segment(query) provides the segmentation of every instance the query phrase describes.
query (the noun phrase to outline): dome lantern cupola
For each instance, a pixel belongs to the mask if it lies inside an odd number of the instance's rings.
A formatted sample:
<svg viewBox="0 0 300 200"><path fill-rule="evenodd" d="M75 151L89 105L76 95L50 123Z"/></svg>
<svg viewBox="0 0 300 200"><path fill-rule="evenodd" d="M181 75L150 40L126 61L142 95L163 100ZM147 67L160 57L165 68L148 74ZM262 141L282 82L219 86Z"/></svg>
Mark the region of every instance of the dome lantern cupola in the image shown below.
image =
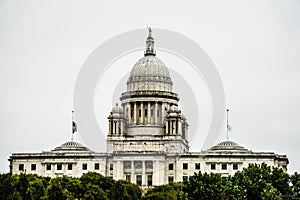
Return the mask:
<svg viewBox="0 0 300 200"><path fill-rule="evenodd" d="M152 36L152 31L151 27L148 27L149 34L146 41L146 50L144 54L146 56L151 55L155 56L156 52L155 54L154 47L154 38Z"/></svg>

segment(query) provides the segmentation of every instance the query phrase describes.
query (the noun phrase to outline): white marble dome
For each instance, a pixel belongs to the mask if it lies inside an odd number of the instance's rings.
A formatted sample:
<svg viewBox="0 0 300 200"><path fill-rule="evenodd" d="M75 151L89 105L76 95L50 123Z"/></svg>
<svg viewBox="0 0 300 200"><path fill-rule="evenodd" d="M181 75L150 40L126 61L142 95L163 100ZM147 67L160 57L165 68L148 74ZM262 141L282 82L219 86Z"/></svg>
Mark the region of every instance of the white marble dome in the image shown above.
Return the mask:
<svg viewBox="0 0 300 200"><path fill-rule="evenodd" d="M169 71L166 65L158 58L154 55L147 55L142 58L138 60L132 69L128 80L127 83L127 90L130 91L153 90L160 91L166 91L171 92L172 90L172 81L170 77Z"/></svg>

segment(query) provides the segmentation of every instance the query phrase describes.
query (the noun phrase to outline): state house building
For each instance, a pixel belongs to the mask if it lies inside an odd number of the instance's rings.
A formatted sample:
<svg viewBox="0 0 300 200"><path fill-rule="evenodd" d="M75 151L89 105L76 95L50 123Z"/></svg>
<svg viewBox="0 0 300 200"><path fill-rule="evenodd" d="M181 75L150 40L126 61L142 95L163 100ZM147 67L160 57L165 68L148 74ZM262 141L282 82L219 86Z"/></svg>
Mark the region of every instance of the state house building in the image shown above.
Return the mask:
<svg viewBox="0 0 300 200"><path fill-rule="evenodd" d="M288 162L286 155L279 155L272 152L253 152L232 141L226 140L204 151L198 152L189 152L188 131L188 123L178 105L179 97L172 89L173 83L167 67L162 60L156 57L156 53L154 49L154 41L150 28L146 43L146 49L143 57L136 62L131 71L127 83L127 91L121 94L120 100L122 104L114 106L108 117L107 153L97 153L77 142L71 141L65 143L50 151L44 151L40 153L14 153L9 157L11 173L16 174L23 172L53 177L65 175L74 177L78 177L85 173L92 171L117 179L124 179L142 186L146 188L175 181L183 181L196 172L219 173L225 176L230 175L246 167L251 163L262 163L281 168L286 171Z"/></svg>

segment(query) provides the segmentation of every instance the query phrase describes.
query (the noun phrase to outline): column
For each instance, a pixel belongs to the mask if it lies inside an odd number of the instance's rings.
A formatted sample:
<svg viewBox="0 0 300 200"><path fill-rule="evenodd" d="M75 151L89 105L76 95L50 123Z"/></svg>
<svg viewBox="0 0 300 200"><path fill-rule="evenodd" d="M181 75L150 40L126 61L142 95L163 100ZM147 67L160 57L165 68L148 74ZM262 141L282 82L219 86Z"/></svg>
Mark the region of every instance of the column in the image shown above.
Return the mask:
<svg viewBox="0 0 300 200"><path fill-rule="evenodd" d="M112 120L112 130L111 134L113 135L115 132L115 122L116 121Z"/></svg>
<svg viewBox="0 0 300 200"><path fill-rule="evenodd" d="M173 135L177 133L174 132L176 131L176 127L175 120L172 120L172 133Z"/></svg>
<svg viewBox="0 0 300 200"><path fill-rule="evenodd" d="M123 125L123 120L121 120L120 123L120 134L123 134L124 132L123 128L124 124Z"/></svg>
<svg viewBox="0 0 300 200"><path fill-rule="evenodd" d="M134 103L134 113L133 111L134 117L133 115L134 120L134 124L138 123L137 122L136 116L137 118L136 114L137 106L135 101Z"/></svg>
<svg viewBox="0 0 300 200"><path fill-rule="evenodd" d="M169 127L169 123L168 125L169 121L167 119L165 123L166 125L166 135L170 134L169 133L169 129L168 131Z"/></svg>
<svg viewBox="0 0 300 200"><path fill-rule="evenodd" d="M160 175L160 170L161 170L159 165L159 161L157 159L154 163L153 161L153 169L157 169L155 170L153 170L153 185L160 185L160 179L159 181Z"/></svg>
<svg viewBox="0 0 300 200"><path fill-rule="evenodd" d="M188 140L188 126L186 122L184 122L185 124L185 139Z"/></svg>
<svg viewBox="0 0 300 200"><path fill-rule="evenodd" d="M131 173L132 171L131 176L131 182L135 184L136 184L136 178L134 165L134 161L131 161Z"/></svg>
<svg viewBox="0 0 300 200"><path fill-rule="evenodd" d="M147 123L150 124L151 124L151 105L149 101L148 104L148 111L147 109L148 113L147 116L148 114Z"/></svg>
<svg viewBox="0 0 300 200"><path fill-rule="evenodd" d="M145 161L142 161L142 186L143 186L147 185L146 180L146 171L145 168L146 170L145 165Z"/></svg>
<svg viewBox="0 0 300 200"><path fill-rule="evenodd" d="M127 115L128 113L128 124L131 124L131 106L130 101L127 105L128 111Z"/></svg>
<svg viewBox="0 0 300 200"><path fill-rule="evenodd" d="M164 101L162 104L161 115L161 124L165 123L164 122L165 108L164 110L165 105Z"/></svg>
<svg viewBox="0 0 300 200"><path fill-rule="evenodd" d="M157 102L155 102L154 115L154 124L157 124L157 112L158 106Z"/></svg>
<svg viewBox="0 0 300 200"><path fill-rule="evenodd" d="M110 135L112 132L112 122L113 121L109 120L109 127L108 134Z"/></svg>
<svg viewBox="0 0 300 200"><path fill-rule="evenodd" d="M179 119L178 122L178 134L181 135L182 135L182 128L181 119Z"/></svg>
<svg viewBox="0 0 300 200"><path fill-rule="evenodd" d="M117 163L115 167L113 168L116 168L116 180L118 180L122 178L121 175L121 164L120 163L122 162L118 161L117 162Z"/></svg>
<svg viewBox="0 0 300 200"><path fill-rule="evenodd" d="M141 118L140 123L143 124L144 124L144 108L143 103L142 101L140 105L141 113Z"/></svg>

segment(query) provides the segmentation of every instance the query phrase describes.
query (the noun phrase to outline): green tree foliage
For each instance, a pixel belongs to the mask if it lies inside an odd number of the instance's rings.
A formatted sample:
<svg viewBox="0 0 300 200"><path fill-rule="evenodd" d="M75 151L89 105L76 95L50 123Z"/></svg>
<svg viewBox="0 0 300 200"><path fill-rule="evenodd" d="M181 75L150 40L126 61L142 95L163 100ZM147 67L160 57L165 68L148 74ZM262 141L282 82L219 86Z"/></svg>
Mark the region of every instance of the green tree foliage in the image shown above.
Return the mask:
<svg viewBox="0 0 300 200"><path fill-rule="evenodd" d="M232 179L233 183L239 187L242 195L242 199L253 199L257 200L262 199L273 199L282 198L289 199L291 196L290 179L289 175L285 173L280 169L276 168L272 168L264 163L260 165L253 164L246 168L242 171L236 173ZM270 194L272 196L276 195L276 198L269 198Z"/></svg>
<svg viewBox="0 0 300 200"><path fill-rule="evenodd" d="M292 175L291 175L290 179L292 194L292 199L300 199L300 174L298 174L297 172L295 173Z"/></svg>
<svg viewBox="0 0 300 200"><path fill-rule="evenodd" d="M17 175L5 174L0 174L0 200L13 199L43 199L58 200L62 199L75 200L81 199L102 200L138 200L142 199L149 200L178 200L195 199L200 200L204 199L225 200L229 199L244 200L265 200L290 199L295 200L300 199L300 174L296 173L292 175L289 175L278 168L272 168L264 164L258 165L254 164L237 173L233 176L223 177L219 174L196 173L190 177L188 181L176 183L172 183L155 187L142 196L141 188L134 184L123 180L116 181L112 179L93 172L86 173L79 178L71 178L66 176L53 178L45 177L29 174L21 174Z"/></svg>
<svg viewBox="0 0 300 200"><path fill-rule="evenodd" d="M188 181L181 183L183 187L178 188L174 183L156 187L148 192L144 197L144 199L177 199L206 200L214 199L215 200L225 200L229 199L244 200L255 200L300 199L300 175L296 173L290 176L281 169L277 168L272 168L264 164L259 165L253 164L232 176L223 177L219 174L196 173L190 177ZM183 191L184 195L176 195Z"/></svg>
<svg viewBox="0 0 300 200"><path fill-rule="evenodd" d="M111 178L105 177L100 174L90 172L83 175L79 178L70 178L66 176L53 178L45 177L29 174L21 174L17 175L5 174L0 174L0 200L12 199L21 200L27 199L62 200L84 199L95 200L114 200L123 199L121 200L141 199L142 197L141 189L134 184L124 181L116 181Z"/></svg>
<svg viewBox="0 0 300 200"><path fill-rule="evenodd" d="M176 183L177 182L172 182L172 183L155 187L151 190L149 190L143 198L143 199L150 200L164 200L166 199L171 200L182 199L186 199L185 194L183 191L184 184L182 182Z"/></svg>

